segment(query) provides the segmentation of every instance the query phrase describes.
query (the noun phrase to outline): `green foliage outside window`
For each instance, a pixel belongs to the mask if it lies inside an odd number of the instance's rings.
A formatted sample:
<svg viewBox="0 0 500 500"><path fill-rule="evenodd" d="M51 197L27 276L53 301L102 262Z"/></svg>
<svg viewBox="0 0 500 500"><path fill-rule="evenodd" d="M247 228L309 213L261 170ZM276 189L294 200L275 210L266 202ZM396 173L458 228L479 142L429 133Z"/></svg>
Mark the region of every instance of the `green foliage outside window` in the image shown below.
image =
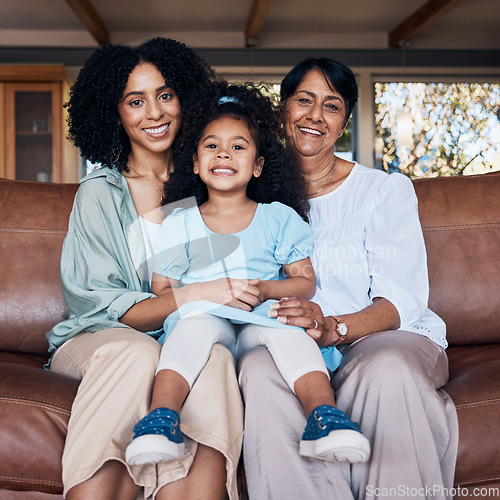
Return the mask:
<svg viewBox="0 0 500 500"><path fill-rule="evenodd" d="M415 83L375 83L376 158L377 167L390 172L399 171L411 177L428 177L458 175L466 173L486 172L500 169L500 83Z"/></svg>

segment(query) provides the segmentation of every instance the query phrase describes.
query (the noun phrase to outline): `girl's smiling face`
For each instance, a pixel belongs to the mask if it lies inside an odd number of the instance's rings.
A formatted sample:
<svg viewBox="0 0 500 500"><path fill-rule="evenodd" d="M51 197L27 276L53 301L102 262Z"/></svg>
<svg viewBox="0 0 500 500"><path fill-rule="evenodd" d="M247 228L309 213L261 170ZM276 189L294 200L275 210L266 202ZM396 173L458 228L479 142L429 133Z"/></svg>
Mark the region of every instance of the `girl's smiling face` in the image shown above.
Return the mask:
<svg viewBox="0 0 500 500"><path fill-rule="evenodd" d="M207 186L209 194L212 190L229 192L242 191L246 192L247 186L252 176L260 176L264 162L263 157L257 157L257 148L247 125L243 120L227 115L210 122L205 129L201 137L194 160L194 173L199 174L201 179Z"/></svg>
<svg viewBox="0 0 500 500"><path fill-rule="evenodd" d="M181 120L181 108L179 100L175 92L165 84L165 80L160 72L152 63L140 63L130 74L122 98L118 105L118 111L121 123L131 142L132 152L144 151L162 153L170 148L180 128Z"/></svg>

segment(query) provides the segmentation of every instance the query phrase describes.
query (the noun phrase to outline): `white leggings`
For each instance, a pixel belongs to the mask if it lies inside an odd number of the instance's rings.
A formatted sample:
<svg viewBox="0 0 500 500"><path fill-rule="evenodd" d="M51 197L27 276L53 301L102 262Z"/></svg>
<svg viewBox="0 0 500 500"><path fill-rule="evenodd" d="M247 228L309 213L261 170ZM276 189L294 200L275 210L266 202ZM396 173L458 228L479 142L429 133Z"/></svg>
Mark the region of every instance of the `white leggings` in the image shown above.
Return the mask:
<svg viewBox="0 0 500 500"><path fill-rule="evenodd" d="M214 316L204 313L196 313L180 319L165 341L163 345L157 370L171 369L178 373L192 386L207 362L213 345L219 343L227 347L234 355L238 359L246 352L260 345L265 345L271 354L278 369L289 387L293 392L295 381L306 373L318 371L328 374L321 352L315 341L303 330L297 329L282 329L250 324L236 325L224 318Z"/></svg>

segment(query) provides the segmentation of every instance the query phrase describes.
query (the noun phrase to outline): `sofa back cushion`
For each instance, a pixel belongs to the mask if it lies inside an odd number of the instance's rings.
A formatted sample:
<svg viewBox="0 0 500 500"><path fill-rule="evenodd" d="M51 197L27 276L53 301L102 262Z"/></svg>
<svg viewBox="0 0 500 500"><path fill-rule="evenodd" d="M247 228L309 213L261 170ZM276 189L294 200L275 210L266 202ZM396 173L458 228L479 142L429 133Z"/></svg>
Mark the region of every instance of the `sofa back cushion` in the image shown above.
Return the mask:
<svg viewBox="0 0 500 500"><path fill-rule="evenodd" d="M419 201L419 212L427 249L430 287L429 307L442 317L447 325L449 345L500 343L500 173L479 175L417 180L414 184Z"/></svg>
<svg viewBox="0 0 500 500"><path fill-rule="evenodd" d="M45 338L45 333L60 320L65 307L61 289L59 265L63 239L67 231L68 221L77 185L0 180L0 350L41 354L47 354L48 344Z"/></svg>

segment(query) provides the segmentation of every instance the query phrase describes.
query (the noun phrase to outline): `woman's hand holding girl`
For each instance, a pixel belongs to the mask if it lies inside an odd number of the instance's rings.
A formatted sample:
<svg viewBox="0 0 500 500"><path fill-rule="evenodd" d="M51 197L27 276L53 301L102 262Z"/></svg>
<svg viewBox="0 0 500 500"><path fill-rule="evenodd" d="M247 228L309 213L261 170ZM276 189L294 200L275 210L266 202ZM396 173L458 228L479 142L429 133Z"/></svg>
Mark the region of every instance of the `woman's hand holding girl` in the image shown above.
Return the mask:
<svg viewBox="0 0 500 500"><path fill-rule="evenodd" d="M194 283L179 288L168 286L164 286L161 291L155 290L157 297L142 301L134 305L120 318L121 322L140 331L151 331L161 328L166 317L185 303L200 300L205 300L234 307L248 312L262 303L259 298L261 293L258 287L260 279L236 279L222 278L216 280L200 283ZM152 281L156 285L158 280ZM171 281L165 278L166 283Z"/></svg>
<svg viewBox="0 0 500 500"><path fill-rule="evenodd" d="M325 317L319 305L310 301L291 297L287 297L272 305L272 310L269 315L276 318L280 323L301 327L317 342L320 347L325 347L334 346L340 343L339 337L335 330L336 322L334 318L329 316Z"/></svg>
<svg viewBox="0 0 500 500"><path fill-rule="evenodd" d="M336 329L338 321L332 316L324 316L319 305L311 301L298 299L293 298L283 298L280 302L273 304L270 315L282 323L301 327L322 347L336 346L342 342ZM351 343L366 335L380 331L397 330L400 326L400 319L398 311L393 304L384 298L376 297L371 304L359 312L342 315L342 320L348 327L347 339L343 342Z"/></svg>

